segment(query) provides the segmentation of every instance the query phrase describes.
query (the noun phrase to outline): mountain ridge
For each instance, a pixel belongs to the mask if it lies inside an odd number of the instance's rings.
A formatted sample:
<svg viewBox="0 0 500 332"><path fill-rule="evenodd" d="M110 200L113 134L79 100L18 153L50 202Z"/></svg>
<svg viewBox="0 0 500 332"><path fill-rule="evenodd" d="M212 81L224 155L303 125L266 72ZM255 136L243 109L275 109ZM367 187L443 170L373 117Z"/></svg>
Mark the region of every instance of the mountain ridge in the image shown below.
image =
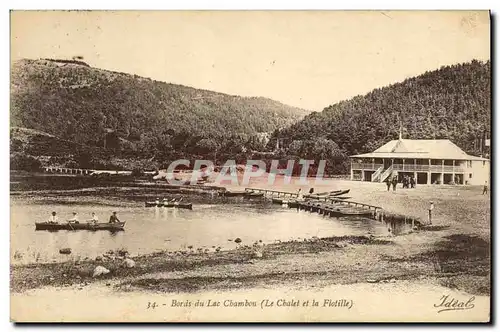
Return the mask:
<svg viewBox="0 0 500 332"><path fill-rule="evenodd" d="M39 130L69 141L90 146L113 146L114 153L125 150L130 153L136 152L137 157L155 155L163 149L174 150L180 154L191 153L195 150L219 149L235 139L245 143L251 140L260 139L263 133L269 134L299 120L309 111L263 97L245 97L158 81L136 75L90 67L82 61L49 59L20 59L11 65L11 126ZM217 144L203 147L196 145L208 143L202 139L218 140ZM105 142L110 133L117 135L109 142ZM120 142L132 143L120 146Z"/></svg>
<svg viewBox="0 0 500 332"><path fill-rule="evenodd" d="M414 139L449 139L469 154L477 155L481 153L480 141L491 134L491 74L490 63L473 60L469 62L445 66L433 71L427 71L421 74L387 86L374 89L366 94L332 104L320 112L312 112L301 120L276 134L273 139L281 139L289 146L295 141L307 140L314 135L330 140L335 143L345 156L370 152L392 139L397 139L401 127L403 138Z"/></svg>

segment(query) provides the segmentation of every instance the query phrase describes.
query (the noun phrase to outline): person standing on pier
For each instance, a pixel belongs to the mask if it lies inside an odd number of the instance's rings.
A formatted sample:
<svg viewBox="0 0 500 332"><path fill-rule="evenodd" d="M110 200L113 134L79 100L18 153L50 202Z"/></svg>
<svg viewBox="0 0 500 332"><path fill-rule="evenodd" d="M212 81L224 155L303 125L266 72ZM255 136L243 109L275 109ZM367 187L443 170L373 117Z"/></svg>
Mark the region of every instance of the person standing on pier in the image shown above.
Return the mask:
<svg viewBox="0 0 500 332"><path fill-rule="evenodd" d="M297 198L298 200L302 200L303 198L303 196L301 192L301 189L298 189Z"/></svg>
<svg viewBox="0 0 500 332"><path fill-rule="evenodd" d="M483 195L487 194L488 190L488 187L487 182L486 180L483 188L482 196Z"/></svg>

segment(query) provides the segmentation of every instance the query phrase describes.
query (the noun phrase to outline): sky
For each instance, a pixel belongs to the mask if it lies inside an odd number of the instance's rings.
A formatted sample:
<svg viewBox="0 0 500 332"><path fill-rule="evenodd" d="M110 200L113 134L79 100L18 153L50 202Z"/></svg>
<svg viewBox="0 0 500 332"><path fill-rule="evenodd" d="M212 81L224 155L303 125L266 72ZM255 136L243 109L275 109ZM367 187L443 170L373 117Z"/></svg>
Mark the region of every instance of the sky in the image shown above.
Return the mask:
<svg viewBox="0 0 500 332"><path fill-rule="evenodd" d="M11 62L23 58L71 58L78 55L93 67L134 74L158 80L236 95L268 97L290 105L318 111L332 104L443 66L475 60L490 60L490 24L488 12L454 11L252 11L120 11L114 12L92 11L77 12L17 11L11 13Z"/></svg>

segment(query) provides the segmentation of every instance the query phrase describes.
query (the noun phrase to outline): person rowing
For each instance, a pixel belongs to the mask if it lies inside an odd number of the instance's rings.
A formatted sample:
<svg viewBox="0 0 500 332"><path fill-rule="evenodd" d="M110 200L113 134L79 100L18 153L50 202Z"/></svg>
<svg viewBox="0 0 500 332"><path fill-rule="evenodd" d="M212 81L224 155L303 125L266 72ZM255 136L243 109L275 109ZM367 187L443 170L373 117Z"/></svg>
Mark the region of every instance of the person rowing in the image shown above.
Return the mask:
<svg viewBox="0 0 500 332"><path fill-rule="evenodd" d="M58 222L58 218L55 211L49 216L48 223L54 224L57 224Z"/></svg>
<svg viewBox="0 0 500 332"><path fill-rule="evenodd" d="M93 212L92 211L91 218L88 222L90 223L94 223L94 224L98 223L99 220L97 215Z"/></svg>
<svg viewBox="0 0 500 332"><path fill-rule="evenodd" d="M117 216L117 212L113 212L109 219L109 223L115 223L120 222L120 221Z"/></svg>
<svg viewBox="0 0 500 332"><path fill-rule="evenodd" d="M68 223L74 223L78 224L79 222L78 217L76 212L73 212L73 214L72 218L68 220Z"/></svg>
<svg viewBox="0 0 500 332"><path fill-rule="evenodd" d="M183 197L180 197L179 200L175 201L174 200L174 205L180 205L178 204L182 201Z"/></svg>

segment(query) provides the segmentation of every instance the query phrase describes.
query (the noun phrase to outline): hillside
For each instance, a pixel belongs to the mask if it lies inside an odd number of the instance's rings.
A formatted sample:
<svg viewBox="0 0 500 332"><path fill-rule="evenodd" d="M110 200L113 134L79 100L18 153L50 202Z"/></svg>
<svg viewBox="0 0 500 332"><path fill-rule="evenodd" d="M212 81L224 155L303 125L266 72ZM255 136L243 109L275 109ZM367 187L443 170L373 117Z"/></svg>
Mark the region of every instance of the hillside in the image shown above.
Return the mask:
<svg viewBox="0 0 500 332"><path fill-rule="evenodd" d="M310 145L321 140L328 143L332 150L331 155L344 160L350 155L372 151L392 139L397 139L401 122L403 129L403 137L411 139L435 139L448 138L468 153L478 155L480 151L480 139L486 135L490 138L491 116L490 62L485 63L473 61L469 63L446 66L380 89L376 89L367 94L334 104L319 112L312 113L299 122L275 135L274 142L278 136L284 144L285 152L292 155L304 156L310 149L304 149L304 145ZM343 171L347 170L344 164Z"/></svg>
<svg viewBox="0 0 500 332"><path fill-rule="evenodd" d="M161 82L133 75L92 68L85 63L77 61L25 60L15 62L11 69L11 126L38 130L65 140L92 147L105 147L113 153L136 157L148 157L175 152L179 154L212 152L237 139L244 143L259 139L265 134L287 126L299 120L307 111L285 105L269 99L240 97Z"/></svg>

